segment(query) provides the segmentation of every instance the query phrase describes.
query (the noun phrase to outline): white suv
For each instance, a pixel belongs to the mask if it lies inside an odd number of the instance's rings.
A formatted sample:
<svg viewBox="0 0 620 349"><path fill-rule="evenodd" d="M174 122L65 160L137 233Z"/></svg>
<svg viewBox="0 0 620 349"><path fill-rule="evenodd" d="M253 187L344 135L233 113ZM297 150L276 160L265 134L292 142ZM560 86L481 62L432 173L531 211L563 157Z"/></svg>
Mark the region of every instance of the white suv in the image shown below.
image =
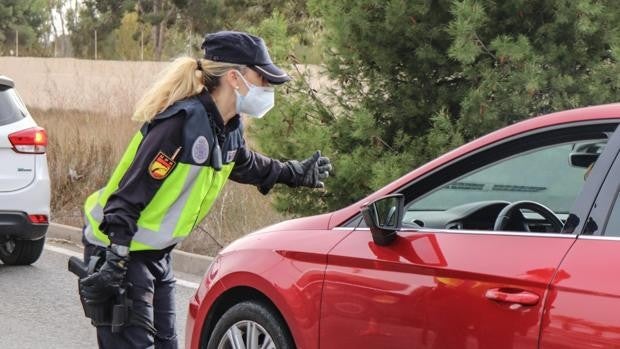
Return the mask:
<svg viewBox="0 0 620 349"><path fill-rule="evenodd" d="M15 90L13 80L0 75L0 259L4 264L17 265L33 264L40 256L44 245L50 211L50 183L46 156L47 136L43 128L38 127Z"/></svg>

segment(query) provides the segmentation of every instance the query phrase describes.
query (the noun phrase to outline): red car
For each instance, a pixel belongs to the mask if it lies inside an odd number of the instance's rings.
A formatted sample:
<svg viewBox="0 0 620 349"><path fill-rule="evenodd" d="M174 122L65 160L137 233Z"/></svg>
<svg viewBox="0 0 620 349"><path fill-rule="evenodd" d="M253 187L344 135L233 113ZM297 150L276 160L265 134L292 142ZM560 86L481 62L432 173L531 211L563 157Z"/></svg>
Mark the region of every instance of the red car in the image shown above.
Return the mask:
<svg viewBox="0 0 620 349"><path fill-rule="evenodd" d="M444 155L415 170L355 204L332 213L283 222L248 235L229 245L215 258L190 304L186 338L187 348L493 348L620 348L620 276L611 267L620 263L620 206L618 199L620 171L620 131L615 132L620 120L620 103L561 112L531 119L489 134Z"/></svg>

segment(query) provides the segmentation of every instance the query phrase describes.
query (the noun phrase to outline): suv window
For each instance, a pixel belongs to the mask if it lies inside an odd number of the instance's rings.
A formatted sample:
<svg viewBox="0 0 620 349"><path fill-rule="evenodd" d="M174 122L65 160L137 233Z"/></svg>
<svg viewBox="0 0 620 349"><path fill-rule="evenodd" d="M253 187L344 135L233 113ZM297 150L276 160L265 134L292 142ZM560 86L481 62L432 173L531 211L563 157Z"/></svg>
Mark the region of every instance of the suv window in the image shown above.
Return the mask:
<svg viewBox="0 0 620 349"><path fill-rule="evenodd" d="M12 123L20 120L25 117L27 113L26 109L21 100L13 88L6 86L0 85L0 126Z"/></svg>

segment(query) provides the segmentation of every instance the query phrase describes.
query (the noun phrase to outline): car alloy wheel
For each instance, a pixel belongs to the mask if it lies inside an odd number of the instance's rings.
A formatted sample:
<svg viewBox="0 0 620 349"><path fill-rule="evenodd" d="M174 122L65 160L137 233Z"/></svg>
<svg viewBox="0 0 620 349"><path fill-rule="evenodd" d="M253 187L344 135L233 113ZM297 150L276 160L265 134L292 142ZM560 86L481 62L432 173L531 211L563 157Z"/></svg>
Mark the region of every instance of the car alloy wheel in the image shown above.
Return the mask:
<svg viewBox="0 0 620 349"><path fill-rule="evenodd" d="M235 323L226 331L225 336L222 337L218 345L218 349L277 349L270 335L264 328L254 321L246 321L248 320Z"/></svg>
<svg viewBox="0 0 620 349"><path fill-rule="evenodd" d="M265 301L255 300L247 300L236 304L229 308L217 321L213 329L207 335L209 335L208 343L201 348L210 349L295 349L296 347L289 331L288 326L275 307Z"/></svg>

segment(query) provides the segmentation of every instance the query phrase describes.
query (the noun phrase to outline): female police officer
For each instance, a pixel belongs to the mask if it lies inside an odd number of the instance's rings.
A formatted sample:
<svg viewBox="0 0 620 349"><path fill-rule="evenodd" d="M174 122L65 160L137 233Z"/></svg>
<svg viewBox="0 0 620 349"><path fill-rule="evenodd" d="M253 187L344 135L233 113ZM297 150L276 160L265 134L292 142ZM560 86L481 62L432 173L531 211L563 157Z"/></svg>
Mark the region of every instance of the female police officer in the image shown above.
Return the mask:
<svg viewBox="0 0 620 349"><path fill-rule="evenodd" d="M132 307L121 328L108 317L92 319L97 328L99 346L106 348L177 348L177 341L174 326L174 282L170 254L175 245L186 237L205 216L228 178L241 183L255 184L264 195L278 182L293 186L321 187L331 168L330 162L318 152L304 161L280 162L247 149L244 140L240 112L259 119L274 106L274 91L270 84L282 84L291 78L273 63L262 38L239 32L219 32L206 36L202 46L205 50L204 59L180 58L175 60L138 103L133 118L145 124L133 139L105 187L88 197L85 204L86 225L84 231L85 261L98 254L103 262L98 270L80 281L80 292L83 302L93 307L111 308L118 304L119 290L125 290Z"/></svg>

